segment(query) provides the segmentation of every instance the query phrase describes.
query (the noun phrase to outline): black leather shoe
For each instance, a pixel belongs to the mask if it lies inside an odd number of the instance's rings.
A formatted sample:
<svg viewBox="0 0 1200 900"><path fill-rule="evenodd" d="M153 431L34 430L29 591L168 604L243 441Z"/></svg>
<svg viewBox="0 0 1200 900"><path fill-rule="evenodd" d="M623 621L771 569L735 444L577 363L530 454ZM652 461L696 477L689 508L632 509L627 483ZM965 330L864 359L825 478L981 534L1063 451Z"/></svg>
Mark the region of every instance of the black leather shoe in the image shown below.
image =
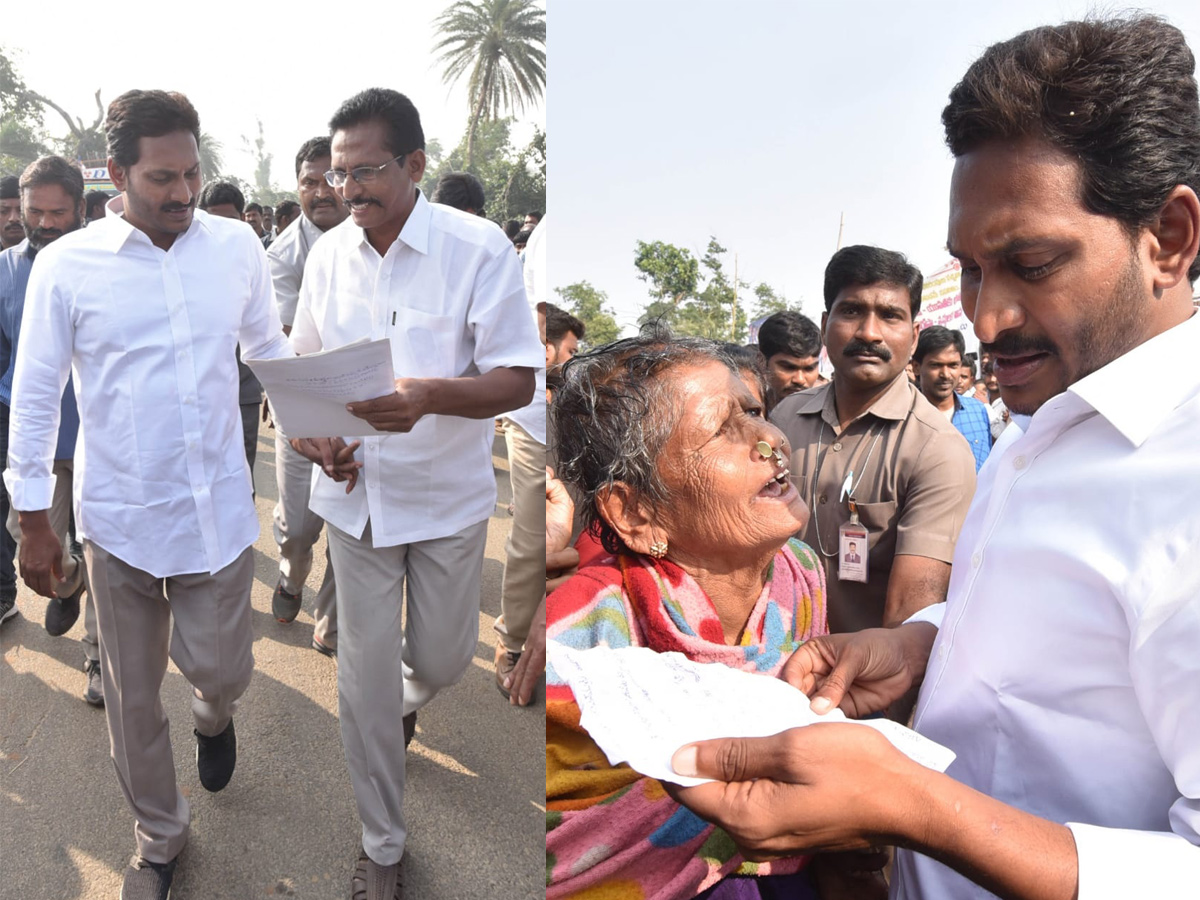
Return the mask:
<svg viewBox="0 0 1200 900"><path fill-rule="evenodd" d="M169 900L176 860L163 864L153 863L135 856L125 870L120 900Z"/></svg>
<svg viewBox="0 0 1200 900"><path fill-rule="evenodd" d="M54 598L49 601L46 610L44 624L46 632L52 636L61 636L71 629L78 619L80 612L80 601L86 587L82 583L77 590L67 597Z"/></svg>
<svg viewBox="0 0 1200 900"><path fill-rule="evenodd" d="M197 765L200 781L203 787L211 792L221 791L228 783L235 769L237 754L237 744L233 720L219 736L207 737L194 730L197 741Z"/></svg>
<svg viewBox="0 0 1200 900"><path fill-rule="evenodd" d="M402 721L404 738L405 749L407 749L415 735L416 711L415 711L403 717Z"/></svg>
<svg viewBox="0 0 1200 900"><path fill-rule="evenodd" d="M302 606L302 591L293 595L284 589L280 580L275 589L272 600L272 609L275 619L282 624L288 624L295 620Z"/></svg>
<svg viewBox="0 0 1200 900"><path fill-rule="evenodd" d="M85 660L84 670L87 675L87 686L84 696L85 702L94 707L103 708L105 704L100 664L98 660Z"/></svg>
<svg viewBox="0 0 1200 900"><path fill-rule="evenodd" d="M314 637L311 642L312 649L330 658L336 658L337 654L336 648L330 647Z"/></svg>

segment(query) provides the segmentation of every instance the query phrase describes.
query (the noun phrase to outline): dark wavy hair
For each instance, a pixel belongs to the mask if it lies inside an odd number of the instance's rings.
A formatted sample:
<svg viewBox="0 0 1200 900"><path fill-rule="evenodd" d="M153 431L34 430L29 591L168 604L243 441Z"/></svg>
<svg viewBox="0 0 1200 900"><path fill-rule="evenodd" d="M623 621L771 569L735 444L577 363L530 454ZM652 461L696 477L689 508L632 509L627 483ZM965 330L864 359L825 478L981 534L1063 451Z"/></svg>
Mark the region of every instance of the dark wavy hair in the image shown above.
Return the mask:
<svg viewBox="0 0 1200 900"><path fill-rule="evenodd" d="M1200 99L1194 74L1195 60L1181 32L1162 19L1148 14L1107 19L1091 19L1032 29L988 48L953 89L942 115L947 145L957 158L989 141L1034 137L1045 141L1080 162L1082 203L1092 212L1118 219L1132 236L1155 221L1170 191L1183 184L1200 193ZM1188 272L1193 282L1200 272L1200 260Z"/></svg>
<svg viewBox="0 0 1200 900"><path fill-rule="evenodd" d="M139 140L143 137L159 137L179 131L190 131L199 145L200 130L198 113L183 93L155 90L131 90L117 97L108 107L105 128L109 156L122 168L128 168L139 161Z"/></svg>
<svg viewBox="0 0 1200 900"><path fill-rule="evenodd" d="M680 366L717 361L737 371L721 344L706 339L675 337L662 325L650 324L636 337L620 340L572 358L562 369L562 383L555 392L550 414L558 457L557 477L578 491L580 515L587 529L597 536L607 552L616 553L626 550L619 536L599 514L597 495L619 482L635 490L640 498L654 507L669 501L669 494L657 470L656 461L680 417L672 402L675 395L667 376Z"/></svg>
<svg viewBox="0 0 1200 900"><path fill-rule="evenodd" d="M920 310L923 277L919 269L912 265L902 253L868 245L853 245L837 251L827 265L824 278L824 295L826 311L830 311L842 290L851 286L866 286L883 283L904 289L909 293L911 317L915 319Z"/></svg>

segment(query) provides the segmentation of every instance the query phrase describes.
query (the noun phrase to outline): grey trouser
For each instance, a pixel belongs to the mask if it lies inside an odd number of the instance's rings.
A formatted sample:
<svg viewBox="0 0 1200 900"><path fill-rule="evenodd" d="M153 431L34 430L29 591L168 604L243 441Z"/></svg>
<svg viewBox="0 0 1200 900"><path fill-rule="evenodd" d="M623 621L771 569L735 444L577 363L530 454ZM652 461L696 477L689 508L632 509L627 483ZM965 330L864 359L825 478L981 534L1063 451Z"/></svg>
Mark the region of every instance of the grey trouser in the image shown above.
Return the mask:
<svg viewBox="0 0 1200 900"><path fill-rule="evenodd" d="M52 471L55 477L55 488L51 506L48 512L51 530L58 537L62 550L62 567L64 578L56 587L56 594L61 597L69 596L82 585L87 586L87 573L83 557L72 556L69 530L73 497L73 459L61 459L54 462ZM85 595L83 613L85 631L82 642L86 659L90 661L99 660L96 616L90 588ZM21 538L18 512L10 507L7 527L13 539L19 544Z"/></svg>
<svg viewBox="0 0 1200 900"><path fill-rule="evenodd" d="M363 846L371 860L386 867L401 860L406 834L403 809L405 758L402 717L424 706L440 690L459 681L471 663L478 638L481 571L487 533L487 520L449 537L384 548L372 547L370 522L360 540L329 524L328 538L341 592L339 661L338 666L339 714L345 754L363 830ZM401 612L407 586L407 619L402 627Z"/></svg>
<svg viewBox="0 0 1200 900"><path fill-rule="evenodd" d="M293 594L301 593L313 563L313 547L320 535L325 520L309 509L313 463L295 451L276 423L275 436L278 499L274 512L274 536L280 552L280 577L284 590ZM325 572L317 594L313 615L315 621L314 636L326 646L336 650L338 646L338 628L334 566L330 562L327 546Z"/></svg>
<svg viewBox="0 0 1200 900"><path fill-rule="evenodd" d="M83 545L101 634L101 665L111 752L121 789L134 814L137 853L148 862L167 863L178 854L188 839L189 805L177 786L167 718L159 695L169 656L195 690L192 705L196 730L209 737L223 732L250 680L253 668L250 594L254 570L253 548L247 547L234 562L214 574L203 573L157 578L118 559L88 539Z"/></svg>
<svg viewBox="0 0 1200 900"><path fill-rule="evenodd" d="M520 652L528 635L533 617L545 593L546 569L545 535L546 447L513 421L505 418L503 422L513 495L514 519L506 545L506 563L502 582L501 613L493 626L507 651Z"/></svg>

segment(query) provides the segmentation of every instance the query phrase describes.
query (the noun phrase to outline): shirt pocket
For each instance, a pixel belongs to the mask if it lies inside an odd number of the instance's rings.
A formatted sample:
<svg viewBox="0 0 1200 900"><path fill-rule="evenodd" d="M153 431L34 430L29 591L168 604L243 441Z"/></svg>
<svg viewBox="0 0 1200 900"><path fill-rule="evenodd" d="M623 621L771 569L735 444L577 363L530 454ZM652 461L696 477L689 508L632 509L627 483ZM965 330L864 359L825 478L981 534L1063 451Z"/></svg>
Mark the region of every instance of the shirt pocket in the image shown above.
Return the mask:
<svg viewBox="0 0 1200 900"><path fill-rule="evenodd" d="M430 314L407 307L401 307L398 311L396 330L403 336L399 341L393 332L393 365L397 377L442 378L456 377L463 374L457 358L463 332L456 317Z"/></svg>

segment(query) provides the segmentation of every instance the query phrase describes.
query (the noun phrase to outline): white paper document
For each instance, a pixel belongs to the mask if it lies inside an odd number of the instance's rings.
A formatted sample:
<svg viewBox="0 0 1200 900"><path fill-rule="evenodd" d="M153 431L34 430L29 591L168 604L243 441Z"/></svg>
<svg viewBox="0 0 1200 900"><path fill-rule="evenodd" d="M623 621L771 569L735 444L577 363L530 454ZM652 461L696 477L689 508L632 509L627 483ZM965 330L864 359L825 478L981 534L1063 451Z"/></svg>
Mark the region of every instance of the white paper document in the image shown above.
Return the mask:
<svg viewBox="0 0 1200 900"><path fill-rule="evenodd" d="M347 403L373 399L393 393L395 388L390 341L385 339L356 342L339 348L295 357L266 360L244 359L262 384L269 398L276 423L289 438L354 437L381 434L364 420L350 414L345 408Z"/></svg>
<svg viewBox="0 0 1200 900"><path fill-rule="evenodd" d="M657 653L647 648L595 648L579 651L551 641L548 647L549 659L558 675L571 687L581 711L581 725L614 765L625 761L640 774L689 787L711 780L677 775L670 766L671 757L681 746L695 741L728 737L761 737L817 722L849 722L878 730L896 747L920 764L943 773L956 756L951 750L887 719L853 720L836 709L821 717L812 711L805 694L781 679L736 670L720 664L701 664L688 660L682 653Z"/></svg>

